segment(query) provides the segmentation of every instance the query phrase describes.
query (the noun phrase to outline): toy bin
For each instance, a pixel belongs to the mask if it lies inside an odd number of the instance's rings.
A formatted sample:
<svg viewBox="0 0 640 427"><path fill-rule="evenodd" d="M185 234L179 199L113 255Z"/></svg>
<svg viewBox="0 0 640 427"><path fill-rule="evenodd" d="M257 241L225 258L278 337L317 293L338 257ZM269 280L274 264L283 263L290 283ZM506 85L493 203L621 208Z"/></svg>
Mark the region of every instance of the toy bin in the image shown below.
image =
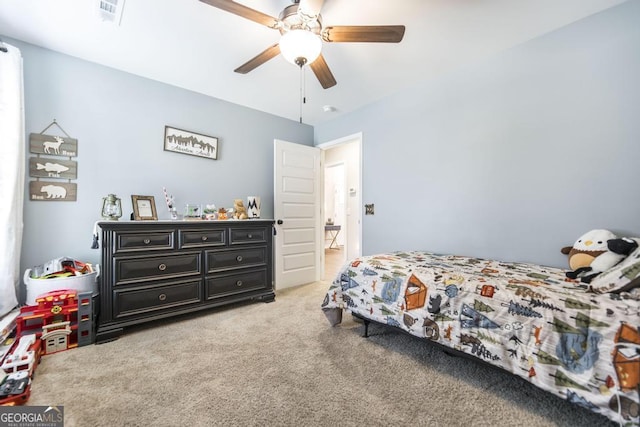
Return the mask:
<svg viewBox="0 0 640 427"><path fill-rule="evenodd" d="M26 299L25 304L29 306L37 305L35 299L40 295L57 290L63 290L65 289L76 290L80 293L85 292L92 292L92 295L96 295L98 291L98 279L100 271L99 265L95 265L95 272L74 276L59 278L40 279L30 277L31 269L26 270L23 277L26 288Z"/></svg>

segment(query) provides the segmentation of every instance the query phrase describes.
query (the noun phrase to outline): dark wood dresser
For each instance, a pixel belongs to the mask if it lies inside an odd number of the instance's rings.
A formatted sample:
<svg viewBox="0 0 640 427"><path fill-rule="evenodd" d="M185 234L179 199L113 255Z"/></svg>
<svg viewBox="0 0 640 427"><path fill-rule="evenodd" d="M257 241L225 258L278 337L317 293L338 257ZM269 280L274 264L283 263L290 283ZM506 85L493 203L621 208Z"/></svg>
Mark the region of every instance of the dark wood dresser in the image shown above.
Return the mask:
<svg viewBox="0 0 640 427"><path fill-rule="evenodd" d="M102 275L100 279L99 309L96 328L96 344L118 339L125 327L181 314L251 299L256 299L268 302L274 301L272 249L273 220L246 220L208 221L101 221Z"/></svg>

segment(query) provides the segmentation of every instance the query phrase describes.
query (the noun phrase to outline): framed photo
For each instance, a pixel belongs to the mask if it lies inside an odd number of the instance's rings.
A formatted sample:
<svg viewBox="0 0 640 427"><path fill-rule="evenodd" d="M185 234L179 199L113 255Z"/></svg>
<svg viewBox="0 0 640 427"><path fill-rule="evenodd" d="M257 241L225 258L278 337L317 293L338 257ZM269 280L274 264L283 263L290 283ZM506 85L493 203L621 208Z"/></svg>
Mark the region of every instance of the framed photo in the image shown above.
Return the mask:
<svg viewBox="0 0 640 427"><path fill-rule="evenodd" d="M157 220L157 213L154 198L153 196L131 195L132 200L134 215L134 220Z"/></svg>
<svg viewBox="0 0 640 427"><path fill-rule="evenodd" d="M167 126L165 126L164 143L164 150L217 160L218 150L218 138Z"/></svg>

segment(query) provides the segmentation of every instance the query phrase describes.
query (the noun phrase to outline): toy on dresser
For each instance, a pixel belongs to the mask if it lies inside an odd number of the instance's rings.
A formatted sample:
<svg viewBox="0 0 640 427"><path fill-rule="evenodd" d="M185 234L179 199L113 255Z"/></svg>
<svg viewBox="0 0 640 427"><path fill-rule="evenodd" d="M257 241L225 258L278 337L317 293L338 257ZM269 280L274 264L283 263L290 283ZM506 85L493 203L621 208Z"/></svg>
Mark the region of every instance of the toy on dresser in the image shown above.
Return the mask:
<svg viewBox="0 0 640 427"><path fill-rule="evenodd" d="M247 211L241 199L236 199L234 200L233 217L235 219L239 219L243 220L248 218Z"/></svg>

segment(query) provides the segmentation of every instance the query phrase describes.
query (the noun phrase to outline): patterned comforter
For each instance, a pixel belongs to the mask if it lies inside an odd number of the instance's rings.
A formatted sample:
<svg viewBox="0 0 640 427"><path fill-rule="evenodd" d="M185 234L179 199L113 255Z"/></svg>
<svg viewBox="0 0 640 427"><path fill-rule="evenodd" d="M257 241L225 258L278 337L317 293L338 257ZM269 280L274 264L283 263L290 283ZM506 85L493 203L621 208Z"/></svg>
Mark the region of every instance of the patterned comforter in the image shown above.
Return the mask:
<svg viewBox="0 0 640 427"><path fill-rule="evenodd" d="M343 309L366 318L402 329L420 338L427 339L476 357L526 379L536 386L623 424L638 425L640 412L638 388L640 381L639 329L640 319L640 302L625 294L595 294L589 292L584 284L565 278L564 270L531 264L501 262L460 256L440 255L423 252L400 252L356 258L345 266L331 285L322 305L329 321L334 325L340 322Z"/></svg>

